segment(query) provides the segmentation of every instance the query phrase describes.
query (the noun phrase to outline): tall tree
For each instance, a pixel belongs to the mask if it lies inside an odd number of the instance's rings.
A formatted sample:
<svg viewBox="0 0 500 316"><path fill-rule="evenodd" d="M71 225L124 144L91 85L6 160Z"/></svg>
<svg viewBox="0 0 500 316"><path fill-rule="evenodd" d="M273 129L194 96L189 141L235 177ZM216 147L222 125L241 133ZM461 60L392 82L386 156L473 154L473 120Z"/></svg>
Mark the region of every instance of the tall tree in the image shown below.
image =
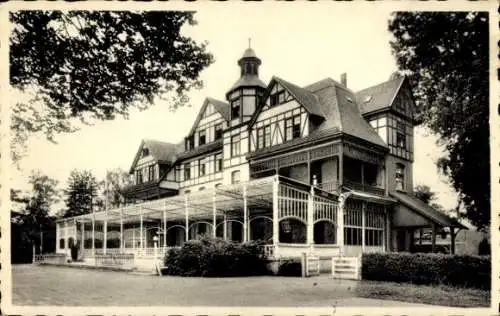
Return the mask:
<svg viewBox="0 0 500 316"><path fill-rule="evenodd" d="M121 190L125 187L133 183L132 179L128 173L120 168L117 168L112 170L108 170L106 173L105 179L103 182L102 199L104 202L104 207L111 208L115 208L119 207L124 204L124 198L121 193Z"/></svg>
<svg viewBox="0 0 500 316"><path fill-rule="evenodd" d="M415 197L430 205L432 201L436 200L436 193L431 190L429 186L425 185L416 185L418 186L414 187L414 191L413 193Z"/></svg>
<svg viewBox="0 0 500 316"><path fill-rule="evenodd" d="M52 142L57 133L74 131L78 120L87 123L97 120L112 120L117 115L128 117L131 108L147 109L157 97L171 97L170 107L174 109L188 102L186 93L192 89L201 87L200 72L213 62L213 56L206 51L206 43L198 43L181 33L183 26L196 24L194 12L180 11L160 11L138 12L116 11L31 11L26 10L9 13L13 29L10 38L10 84L30 101L13 104L12 128L13 132L13 158L19 159L27 137L33 132L43 132Z"/></svg>
<svg viewBox="0 0 500 316"><path fill-rule="evenodd" d="M33 171L29 178L29 182L31 185L31 191L23 195L19 190L11 189L11 194L10 199L16 209L11 211L12 244L12 259L15 262L22 252L29 251L31 254L31 245L35 245L37 249L40 249L43 233L53 230L55 218L50 215L53 205L59 201L59 191L57 188L58 182L41 173L40 171ZM56 245L45 245L44 249L51 249Z"/></svg>
<svg viewBox="0 0 500 316"><path fill-rule="evenodd" d="M99 203L97 199L98 195L99 184L92 172L87 170L81 171L77 170L73 170L70 174L68 181L68 187L65 191L66 199L66 209L64 217L70 217L90 213L94 210L94 206Z"/></svg>
<svg viewBox="0 0 500 316"><path fill-rule="evenodd" d="M489 43L488 12L397 12L389 22L389 30L394 36L391 45L400 70L409 76L417 106L418 115L431 130L438 135L440 143L444 144L447 152L438 162L439 167L449 178L467 211L466 216L478 227L484 227L490 224L490 196L489 101Z"/></svg>

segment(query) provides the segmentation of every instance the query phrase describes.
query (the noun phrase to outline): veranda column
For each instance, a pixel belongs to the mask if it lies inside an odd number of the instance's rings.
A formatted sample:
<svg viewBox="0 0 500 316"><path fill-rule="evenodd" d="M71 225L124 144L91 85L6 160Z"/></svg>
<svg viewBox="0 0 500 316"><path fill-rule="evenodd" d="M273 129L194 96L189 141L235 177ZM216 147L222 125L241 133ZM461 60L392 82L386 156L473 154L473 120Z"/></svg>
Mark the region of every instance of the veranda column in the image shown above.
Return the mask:
<svg viewBox="0 0 500 316"><path fill-rule="evenodd" d="M106 254L107 246L107 219L105 219L103 223L103 254Z"/></svg>
<svg viewBox="0 0 500 316"><path fill-rule="evenodd" d="M273 184L273 244L275 249L274 250L276 254L277 250L279 240L279 204L278 206L279 201L278 197L279 191L279 185L278 176L275 176Z"/></svg>
<svg viewBox="0 0 500 316"><path fill-rule="evenodd" d="M243 242L247 242L248 240L248 217L247 198L247 189L245 184L243 187L243 217L244 215L243 224Z"/></svg>
<svg viewBox="0 0 500 316"><path fill-rule="evenodd" d="M454 227L450 227L450 235L451 239L450 246L450 254L455 254L455 240L456 234L455 229Z"/></svg>
<svg viewBox="0 0 500 316"><path fill-rule="evenodd" d="M340 251L340 255L344 254L343 253L344 247L344 216L346 207L345 204L346 197L347 199L346 193L341 193L339 196L339 202L337 206L337 243L339 247Z"/></svg>
<svg viewBox="0 0 500 316"><path fill-rule="evenodd" d="M307 240L307 244L309 247L310 251L312 251L314 242L314 189L312 186L309 195L308 193L307 210L307 234L306 236Z"/></svg>
<svg viewBox="0 0 500 316"><path fill-rule="evenodd" d="M433 222L432 225L432 253L436 252L435 251L436 241L436 226Z"/></svg>
<svg viewBox="0 0 500 316"><path fill-rule="evenodd" d="M144 248L143 233L143 219L142 210L141 208L140 221L140 249L143 249Z"/></svg>
<svg viewBox="0 0 500 316"><path fill-rule="evenodd" d="M123 209L120 209L120 252L123 252L124 245L124 241L123 224Z"/></svg>
<svg viewBox="0 0 500 316"><path fill-rule="evenodd" d="M362 203L362 250L363 254L365 252L366 244L366 222L366 203L364 200Z"/></svg>
<svg viewBox="0 0 500 316"><path fill-rule="evenodd" d="M81 244L82 252L82 257L85 249L85 220L82 220L81 225L82 234L81 232L82 238L82 246Z"/></svg>
<svg viewBox="0 0 500 316"><path fill-rule="evenodd" d="M56 252L57 254L60 250L60 241L59 241L61 233L60 230L60 222L56 222Z"/></svg>
<svg viewBox="0 0 500 316"><path fill-rule="evenodd" d="M77 229L77 222L75 217L73 220L73 236L75 244L76 246L78 236Z"/></svg>
<svg viewBox="0 0 500 316"><path fill-rule="evenodd" d="M185 195L185 234L186 232L185 240L188 241L189 239L189 206L188 197L189 196Z"/></svg>
<svg viewBox="0 0 500 316"><path fill-rule="evenodd" d="M92 254L95 255L95 213L93 210L92 223Z"/></svg>
<svg viewBox="0 0 500 316"><path fill-rule="evenodd" d="M227 241L227 216L225 212L224 211L223 218L223 239Z"/></svg>
<svg viewBox="0 0 500 316"><path fill-rule="evenodd" d="M213 192L213 208L212 228L212 232L213 238L216 238L216 210L217 212L216 205L216 189L214 189Z"/></svg>
<svg viewBox="0 0 500 316"><path fill-rule="evenodd" d="M392 234L391 219L391 215L389 212L386 205L385 209L386 213L385 219L386 221L385 229L386 233L386 247L384 250L389 252L392 251Z"/></svg>
<svg viewBox="0 0 500 316"><path fill-rule="evenodd" d="M163 211L163 244L163 245L164 250L167 246L167 218L166 211Z"/></svg>

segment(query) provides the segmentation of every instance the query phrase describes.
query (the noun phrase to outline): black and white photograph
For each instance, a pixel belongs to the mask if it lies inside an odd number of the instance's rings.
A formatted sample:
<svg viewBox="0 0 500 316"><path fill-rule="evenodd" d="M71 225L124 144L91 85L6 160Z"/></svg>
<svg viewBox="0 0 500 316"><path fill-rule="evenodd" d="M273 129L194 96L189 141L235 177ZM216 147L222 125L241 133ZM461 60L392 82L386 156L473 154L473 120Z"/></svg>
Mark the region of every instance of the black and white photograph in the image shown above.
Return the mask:
<svg viewBox="0 0 500 316"><path fill-rule="evenodd" d="M419 2L410 1L336 2L272 2L118 3L110 2L25 4L12 2L0 7L2 98L1 125L2 215L1 220L2 312L6 314L96 314L137 314L147 308L148 313L186 315L192 307L205 314L245 315L259 309L262 316L282 313L307 315L360 314L498 314L498 204L498 131L498 4L494 1Z"/></svg>

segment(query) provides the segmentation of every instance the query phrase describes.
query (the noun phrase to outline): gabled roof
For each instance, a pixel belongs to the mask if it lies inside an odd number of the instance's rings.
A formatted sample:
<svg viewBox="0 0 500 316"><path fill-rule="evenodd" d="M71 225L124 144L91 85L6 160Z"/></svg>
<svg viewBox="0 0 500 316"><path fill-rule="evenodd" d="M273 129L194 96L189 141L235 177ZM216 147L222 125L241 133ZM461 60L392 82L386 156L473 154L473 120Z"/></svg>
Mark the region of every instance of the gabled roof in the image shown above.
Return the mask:
<svg viewBox="0 0 500 316"><path fill-rule="evenodd" d="M305 87L310 91L316 95L318 99L323 111L326 115L325 121L319 124L315 132L336 127L343 133L362 139L382 147L387 148L386 144L377 133L362 116L359 110L354 93L349 89L331 78L327 78Z"/></svg>
<svg viewBox="0 0 500 316"><path fill-rule="evenodd" d="M425 203L419 199L410 195L404 193L393 191L395 192L390 192L390 195L395 198L401 203L424 217L433 221L442 226L447 227L452 227L467 228L455 219L450 217L443 213L436 210L429 205Z"/></svg>
<svg viewBox="0 0 500 316"><path fill-rule="evenodd" d="M230 109L230 105L227 103L213 98L207 97L206 100L208 100L209 103L213 105L216 110L221 114L226 121L230 121L231 117Z"/></svg>
<svg viewBox="0 0 500 316"><path fill-rule="evenodd" d="M274 81L280 83L297 101L299 103L309 112L309 114L315 115L321 117L326 117L319 103L318 97L306 89L300 87L285 80L278 77L274 76L270 82L269 87L271 87Z"/></svg>
<svg viewBox="0 0 500 316"><path fill-rule="evenodd" d="M201 146L199 146L191 150L180 153L177 158L179 160L184 160L210 152L220 149L222 149L223 143L223 139L220 139L213 142L210 142Z"/></svg>
<svg viewBox="0 0 500 316"><path fill-rule="evenodd" d="M182 151L182 144L174 144L155 140L147 139L142 140L131 167L129 173L133 173L136 165L141 156L142 150L144 147L148 148L150 154L154 159L160 163L167 164L172 164L175 162L177 154Z"/></svg>
<svg viewBox="0 0 500 316"><path fill-rule="evenodd" d="M367 114L376 111L391 107L394 100L404 82L406 77L401 76L371 87L362 90L355 93L356 99L359 105L359 108L362 114Z"/></svg>
<svg viewBox="0 0 500 316"><path fill-rule="evenodd" d="M198 124L201 119L203 114L205 111L208 104L212 104L214 107L221 115L226 121L230 120L230 105L222 101L217 100L213 98L207 97L204 102L190 131L188 134L188 136L193 134Z"/></svg>

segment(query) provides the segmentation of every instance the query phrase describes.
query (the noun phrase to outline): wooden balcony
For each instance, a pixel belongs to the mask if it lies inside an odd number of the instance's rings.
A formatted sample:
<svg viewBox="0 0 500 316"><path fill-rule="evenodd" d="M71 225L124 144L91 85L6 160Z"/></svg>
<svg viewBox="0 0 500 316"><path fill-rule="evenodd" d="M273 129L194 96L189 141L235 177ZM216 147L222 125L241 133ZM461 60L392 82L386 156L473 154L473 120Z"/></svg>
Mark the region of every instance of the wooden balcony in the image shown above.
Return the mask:
<svg viewBox="0 0 500 316"><path fill-rule="evenodd" d="M344 184L343 182L344 187L348 188L348 189L360 191L373 194L382 196L385 195L385 189L380 187L375 186L364 183L361 183L353 181L346 179L344 179Z"/></svg>
<svg viewBox="0 0 500 316"><path fill-rule="evenodd" d="M344 182L344 187L348 188L348 189L360 191L381 196L385 196L385 189L383 188L357 182L345 179ZM338 194L340 191L340 184L336 181L332 181L330 182L326 182L317 184L317 187L322 190L330 193L334 193Z"/></svg>
<svg viewBox="0 0 500 316"><path fill-rule="evenodd" d="M339 193L339 183L336 181L332 181L330 182L325 182L317 184L317 187L320 189L329 193Z"/></svg>

